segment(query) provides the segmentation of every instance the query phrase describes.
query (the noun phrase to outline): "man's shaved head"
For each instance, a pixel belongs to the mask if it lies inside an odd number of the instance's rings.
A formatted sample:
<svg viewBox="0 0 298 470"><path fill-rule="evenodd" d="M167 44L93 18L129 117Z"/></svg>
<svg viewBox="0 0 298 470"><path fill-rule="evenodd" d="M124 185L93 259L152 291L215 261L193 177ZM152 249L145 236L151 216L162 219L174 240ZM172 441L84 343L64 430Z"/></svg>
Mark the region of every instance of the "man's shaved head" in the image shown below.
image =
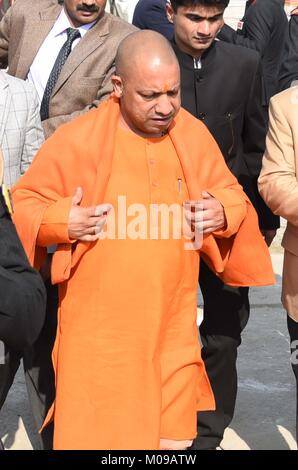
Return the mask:
<svg viewBox="0 0 298 470"><path fill-rule="evenodd" d="M159 135L167 129L180 107L180 70L176 56L169 42L159 33L146 30L131 33L120 44L116 57L116 75L112 78L115 94L120 100L121 114L129 128L135 132L147 136Z"/></svg>
<svg viewBox="0 0 298 470"><path fill-rule="evenodd" d="M165 65L169 64L178 63L176 56L169 42L160 34L156 32L148 30L144 30L135 32L127 36L120 44L116 56L116 73L120 76L126 76L135 73L135 67L142 67L144 62L153 66L162 63Z"/></svg>

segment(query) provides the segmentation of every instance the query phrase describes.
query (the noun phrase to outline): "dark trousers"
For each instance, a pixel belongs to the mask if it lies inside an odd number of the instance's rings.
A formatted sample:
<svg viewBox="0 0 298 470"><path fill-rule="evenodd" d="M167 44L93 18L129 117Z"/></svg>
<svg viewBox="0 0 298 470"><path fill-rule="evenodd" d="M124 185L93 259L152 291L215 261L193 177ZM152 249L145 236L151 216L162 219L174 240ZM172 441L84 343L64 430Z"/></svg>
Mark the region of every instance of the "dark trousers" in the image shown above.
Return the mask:
<svg viewBox="0 0 298 470"><path fill-rule="evenodd" d="M232 420L235 407L237 391L237 372L236 367L237 349L241 342L241 333L247 323L249 316L249 310L248 287L235 288L224 285L218 277L214 275L205 263L201 262L199 282L204 302L204 319L200 328L200 334L203 347L202 355L215 398L216 404L216 411L198 412L198 435L195 440L192 448L201 450L214 449L220 444L225 430Z"/></svg>
<svg viewBox="0 0 298 470"><path fill-rule="evenodd" d="M293 320L288 316L287 317L287 324L291 342L291 363L293 371L295 376L296 382L296 440L298 444L298 323Z"/></svg>
<svg viewBox="0 0 298 470"><path fill-rule="evenodd" d="M16 373L20 364L22 353L6 349L5 354L5 359L4 364L0 364L0 409L1 409L7 396L14 379Z"/></svg>
<svg viewBox="0 0 298 470"><path fill-rule="evenodd" d="M10 350L6 348L5 355L4 364L0 364L0 410L2 408L14 379L16 373L20 364L22 353L20 352ZM4 450L4 446L0 438L0 450Z"/></svg>
<svg viewBox="0 0 298 470"><path fill-rule="evenodd" d="M56 334L57 322L58 294L58 290L56 286L51 286L50 283L46 283L47 293L47 307L45 323L38 339L32 347L26 349L23 353L10 351L6 353L5 364L0 366L0 409L3 404L9 391L23 355L26 384L30 403L36 425L39 430L55 397L55 384L54 373L51 358L51 354ZM46 450L52 449L53 441L53 423L45 428L41 434L41 440L42 448Z"/></svg>

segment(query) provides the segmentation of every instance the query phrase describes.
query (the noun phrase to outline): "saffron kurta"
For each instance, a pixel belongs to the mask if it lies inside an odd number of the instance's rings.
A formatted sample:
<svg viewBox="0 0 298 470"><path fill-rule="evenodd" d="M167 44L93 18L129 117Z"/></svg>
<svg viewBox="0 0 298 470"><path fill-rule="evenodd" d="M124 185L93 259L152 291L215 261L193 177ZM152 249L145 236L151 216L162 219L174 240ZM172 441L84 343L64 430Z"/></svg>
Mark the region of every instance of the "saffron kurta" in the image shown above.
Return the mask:
<svg viewBox="0 0 298 470"><path fill-rule="evenodd" d="M57 373L58 380L55 413L55 448L112 449L157 449L160 437L180 440L194 438L196 434L196 410L199 405L201 380L206 380L200 353L196 323L196 290L198 275L198 252L184 250L185 239L174 240L171 235L169 240L108 239L99 241L86 253L69 282L60 323L60 342ZM116 235L118 231L118 195L126 196L126 205L139 204L150 214L150 204L180 204L189 197L183 181L179 192L178 181L184 174L170 138L146 140L128 131L118 129L111 174L104 200L116 207ZM85 300L82 307L76 309L72 303L79 289ZM214 405L210 390L210 409ZM67 367L72 360L76 367ZM128 217L128 224L134 217Z"/></svg>
<svg viewBox="0 0 298 470"><path fill-rule="evenodd" d="M218 241L212 236L206 237L202 250L220 272L233 261L232 270L227 271L232 282L257 284L273 282L270 260L264 243L257 229L255 213L250 213L250 204L234 178L227 169L215 143L206 129L187 113L181 110L186 135L191 129L201 140L199 150L179 128L179 116L166 137L150 141L120 129L118 125L119 107L113 98L99 109L68 124L48 140L15 191L15 219L28 254L39 264L41 246L58 243L59 247L53 262L53 279L60 282L60 302L58 332L53 355L57 385L57 397L50 414L55 420L54 449L158 449L160 438L192 439L196 432L196 409L213 409L214 401L201 359L196 326L196 296L199 252L184 250L184 239L154 240L131 238L72 244L68 238L67 225L71 196L76 186L82 186L84 195L83 206L107 201L117 207L117 196L126 196L127 204L138 203L147 208L150 203L182 203L186 198L198 199L203 188L217 196L224 206L227 219L227 229L218 233ZM244 225L248 224L248 238L254 240L255 268L252 260L241 253L239 235ZM197 168L192 152L200 159L201 163ZM210 161L202 159L210 152ZM244 261L243 273L239 272ZM183 140L188 144L181 147Z"/></svg>

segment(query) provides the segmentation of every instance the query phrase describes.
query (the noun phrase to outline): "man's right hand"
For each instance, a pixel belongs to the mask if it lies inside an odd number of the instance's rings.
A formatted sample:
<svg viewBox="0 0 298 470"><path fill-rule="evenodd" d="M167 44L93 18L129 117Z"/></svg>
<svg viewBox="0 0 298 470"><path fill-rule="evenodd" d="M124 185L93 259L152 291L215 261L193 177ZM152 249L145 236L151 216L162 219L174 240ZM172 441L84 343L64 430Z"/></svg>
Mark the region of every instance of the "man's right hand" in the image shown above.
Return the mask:
<svg viewBox="0 0 298 470"><path fill-rule="evenodd" d="M83 195L82 188L78 187L76 190L72 199L72 205L69 216L68 225L68 233L70 239L91 242L98 240L100 237L100 233L106 223L108 213L112 207L110 204L102 204L97 206L81 208L80 205Z"/></svg>

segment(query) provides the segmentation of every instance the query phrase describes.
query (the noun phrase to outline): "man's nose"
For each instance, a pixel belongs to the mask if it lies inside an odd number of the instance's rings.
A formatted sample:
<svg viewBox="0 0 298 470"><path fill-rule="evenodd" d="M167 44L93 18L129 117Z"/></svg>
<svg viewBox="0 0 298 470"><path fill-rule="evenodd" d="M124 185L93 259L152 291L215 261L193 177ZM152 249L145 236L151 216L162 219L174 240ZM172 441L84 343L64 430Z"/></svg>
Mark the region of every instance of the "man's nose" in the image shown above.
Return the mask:
<svg viewBox="0 0 298 470"><path fill-rule="evenodd" d="M164 116L170 115L173 109L173 106L170 99L167 94L162 94L158 99L158 101L155 107L156 112Z"/></svg>
<svg viewBox="0 0 298 470"><path fill-rule="evenodd" d="M210 33L210 22L208 20L204 20L200 22L198 26L198 32L199 36L201 34L205 36L208 36Z"/></svg>
<svg viewBox="0 0 298 470"><path fill-rule="evenodd" d="M82 3L89 6L95 5L96 1L95 3L95 0L83 0Z"/></svg>

